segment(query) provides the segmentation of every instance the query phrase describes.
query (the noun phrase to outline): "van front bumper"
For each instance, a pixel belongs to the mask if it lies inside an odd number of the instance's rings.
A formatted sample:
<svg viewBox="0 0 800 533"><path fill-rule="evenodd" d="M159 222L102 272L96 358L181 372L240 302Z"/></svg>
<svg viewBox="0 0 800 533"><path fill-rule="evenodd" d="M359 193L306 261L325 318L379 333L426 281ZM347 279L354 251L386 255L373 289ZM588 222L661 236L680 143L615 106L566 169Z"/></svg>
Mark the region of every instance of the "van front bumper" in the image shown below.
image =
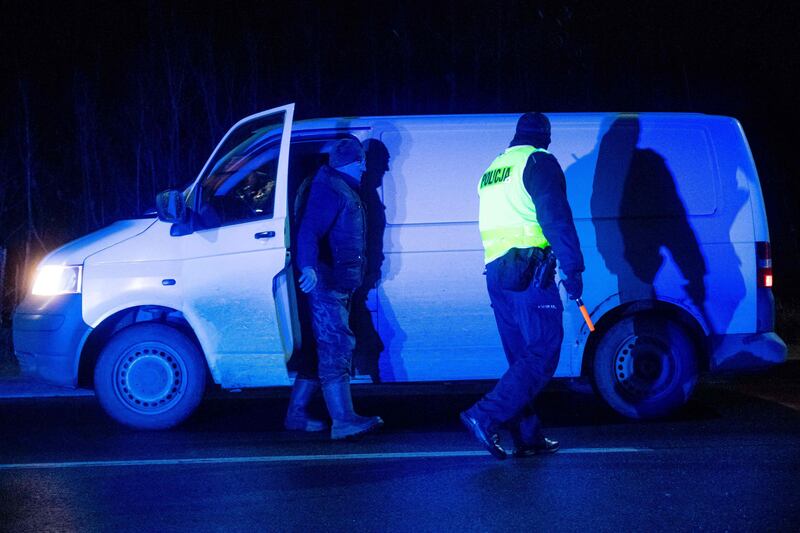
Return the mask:
<svg viewBox="0 0 800 533"><path fill-rule="evenodd" d="M70 294L47 297L29 295L15 310L13 317L13 337L14 349L23 374L32 376L46 382L73 388L77 385L79 355L85 340L92 329L82 320L82 301L81 294Z"/></svg>
<svg viewBox="0 0 800 533"><path fill-rule="evenodd" d="M775 332L762 332L764 333L719 335L714 338L712 342L713 346L709 363L709 369L713 372L758 369L781 363L786 361L788 350L784 341Z"/></svg>

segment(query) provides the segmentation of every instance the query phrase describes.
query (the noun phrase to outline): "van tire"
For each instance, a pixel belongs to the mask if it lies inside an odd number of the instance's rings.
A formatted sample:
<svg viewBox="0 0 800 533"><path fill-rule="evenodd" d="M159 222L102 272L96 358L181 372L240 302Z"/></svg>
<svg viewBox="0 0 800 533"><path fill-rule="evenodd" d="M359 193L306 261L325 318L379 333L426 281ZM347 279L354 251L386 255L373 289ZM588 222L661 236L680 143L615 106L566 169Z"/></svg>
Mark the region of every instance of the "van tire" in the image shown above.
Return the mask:
<svg viewBox="0 0 800 533"><path fill-rule="evenodd" d="M696 385L698 373L696 350L691 339L682 326L673 321L650 315L635 315L623 319L612 326L603 336L598 344L593 363L594 381L597 390L610 407L625 416L634 419L642 419L659 417L669 414L687 402Z"/></svg>
<svg viewBox="0 0 800 533"><path fill-rule="evenodd" d="M203 396L206 380L206 365L200 350L189 338L174 328L159 323L139 323L128 327L115 334L102 351L95 366L94 381L96 395L101 405L110 416L122 424L139 429L163 429L173 427L186 419L198 406Z"/></svg>

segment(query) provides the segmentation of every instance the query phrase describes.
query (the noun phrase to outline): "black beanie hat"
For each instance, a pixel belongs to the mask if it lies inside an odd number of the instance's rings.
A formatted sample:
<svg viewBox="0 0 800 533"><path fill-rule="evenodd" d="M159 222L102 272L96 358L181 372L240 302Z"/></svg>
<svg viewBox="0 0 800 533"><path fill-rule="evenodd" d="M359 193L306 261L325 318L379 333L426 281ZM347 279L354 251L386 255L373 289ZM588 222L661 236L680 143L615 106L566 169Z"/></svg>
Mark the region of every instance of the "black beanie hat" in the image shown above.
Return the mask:
<svg viewBox="0 0 800 533"><path fill-rule="evenodd" d="M518 120L513 144L527 144L542 148L547 148L550 143L550 121L543 113L537 112L529 112L522 115Z"/></svg>
<svg viewBox="0 0 800 533"><path fill-rule="evenodd" d="M345 138L336 142L329 154L329 165L335 168L339 168L356 161L361 161L365 159L365 153L360 142L354 139L349 138Z"/></svg>
<svg viewBox="0 0 800 533"><path fill-rule="evenodd" d="M528 135L533 135L545 133L549 135L550 131L550 123L548 118L543 114L539 112L529 112L522 115L517 122L516 131L517 134Z"/></svg>

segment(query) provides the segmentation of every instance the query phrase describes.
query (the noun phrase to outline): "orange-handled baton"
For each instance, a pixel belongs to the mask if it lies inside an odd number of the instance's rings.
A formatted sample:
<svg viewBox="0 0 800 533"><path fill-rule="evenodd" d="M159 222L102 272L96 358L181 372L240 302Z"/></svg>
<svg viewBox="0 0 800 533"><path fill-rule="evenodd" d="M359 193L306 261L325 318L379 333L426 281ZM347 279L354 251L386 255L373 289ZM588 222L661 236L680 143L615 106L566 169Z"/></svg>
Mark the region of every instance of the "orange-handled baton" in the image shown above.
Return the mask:
<svg viewBox="0 0 800 533"><path fill-rule="evenodd" d="M594 332L595 328L590 316L581 298L577 298L575 301L578 306L581 313L590 331L590 332Z"/></svg>

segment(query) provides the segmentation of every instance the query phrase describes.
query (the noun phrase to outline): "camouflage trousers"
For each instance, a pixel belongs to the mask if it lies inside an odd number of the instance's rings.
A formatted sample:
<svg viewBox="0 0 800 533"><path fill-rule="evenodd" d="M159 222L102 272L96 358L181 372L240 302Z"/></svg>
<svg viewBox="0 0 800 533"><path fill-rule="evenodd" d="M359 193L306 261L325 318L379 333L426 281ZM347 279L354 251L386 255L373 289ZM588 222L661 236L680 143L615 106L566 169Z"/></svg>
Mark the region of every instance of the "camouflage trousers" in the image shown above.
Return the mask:
<svg viewBox="0 0 800 533"><path fill-rule="evenodd" d="M349 326L349 316L352 297L352 293L325 288L320 284L308 294L308 298L312 319L312 326L317 346L318 366L318 375L322 384L331 383L349 379L355 342L355 337Z"/></svg>

